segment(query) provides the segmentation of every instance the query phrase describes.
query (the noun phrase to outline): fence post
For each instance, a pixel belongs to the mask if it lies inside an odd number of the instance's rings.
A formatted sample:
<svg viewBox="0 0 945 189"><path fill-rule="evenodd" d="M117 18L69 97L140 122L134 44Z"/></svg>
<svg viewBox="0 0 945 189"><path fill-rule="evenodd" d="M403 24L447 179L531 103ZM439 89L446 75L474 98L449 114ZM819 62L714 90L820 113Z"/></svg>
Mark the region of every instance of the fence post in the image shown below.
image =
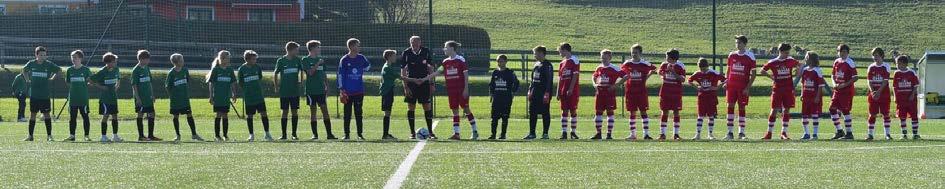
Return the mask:
<svg viewBox="0 0 945 189"><path fill-rule="evenodd" d="M620 107L621 107L620 111L621 117L625 117L625 97L624 98L620 98L621 100ZM625 61L626 63L626 55L621 55L621 60L620 64L623 64ZM627 94L627 89L625 88L623 89L624 93L624 96L628 95ZM614 88L616 88L615 86Z"/></svg>
<svg viewBox="0 0 945 189"><path fill-rule="evenodd" d="M526 76L528 72L527 67L528 58L526 54L527 53L521 53L521 58L520 60L522 69L521 74L525 82L527 82L529 87L525 89L527 94L527 89L528 91L531 85L531 78ZM531 99L526 99L526 105L524 108L526 113L524 118L528 118L528 117L530 113L530 104L529 100ZM528 98L527 96L525 97Z"/></svg>
<svg viewBox="0 0 945 189"><path fill-rule="evenodd" d="M717 28L716 24L717 20L717 0L713 0L712 11L712 53L713 58L712 59L713 69L718 70L718 65L716 61L718 55L716 51L717 49Z"/></svg>

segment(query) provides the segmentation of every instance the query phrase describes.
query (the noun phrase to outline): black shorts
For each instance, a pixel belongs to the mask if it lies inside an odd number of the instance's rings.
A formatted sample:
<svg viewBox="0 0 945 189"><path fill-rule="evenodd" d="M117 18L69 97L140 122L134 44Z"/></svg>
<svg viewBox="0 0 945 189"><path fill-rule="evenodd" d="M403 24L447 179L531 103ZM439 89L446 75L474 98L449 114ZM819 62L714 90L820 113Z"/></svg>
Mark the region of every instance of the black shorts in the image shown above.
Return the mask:
<svg viewBox="0 0 945 189"><path fill-rule="evenodd" d="M114 104L109 104L99 103L99 114L102 115L117 115L119 111L118 110L118 106Z"/></svg>
<svg viewBox="0 0 945 189"><path fill-rule="evenodd" d="M417 103L426 104L431 102L431 95L430 86L429 82L424 84L418 85L408 85L408 90L413 94L409 96L405 95L405 100L403 101L409 104L415 104Z"/></svg>
<svg viewBox="0 0 945 189"><path fill-rule="evenodd" d="M529 104L529 113L532 114L545 114L549 113L550 104L548 104L542 103L543 99L532 99L532 100Z"/></svg>
<svg viewBox="0 0 945 189"><path fill-rule="evenodd" d="M263 113L267 112L267 108L265 103L258 103L260 104L250 105L245 105L245 111L246 115L253 115L257 113L257 112L261 112Z"/></svg>
<svg viewBox="0 0 945 189"><path fill-rule="evenodd" d="M31 98L29 101L30 107L30 112L33 113L41 112L44 113L49 113L51 109L51 103L50 99L35 99Z"/></svg>
<svg viewBox="0 0 945 189"><path fill-rule="evenodd" d="M214 106L213 109L214 112L217 113L229 113L230 109L230 107L226 106Z"/></svg>
<svg viewBox="0 0 945 189"><path fill-rule="evenodd" d="M492 115L491 113L492 118L509 118L512 102L513 101L509 98L503 99L493 98L493 102L491 107L492 109Z"/></svg>
<svg viewBox="0 0 945 189"><path fill-rule="evenodd" d="M294 109L299 109L299 97L281 97L280 100L280 109L285 110L291 109L296 110Z"/></svg>
<svg viewBox="0 0 945 189"><path fill-rule="evenodd" d="M168 112L172 115L188 114L192 114L192 110L191 107L184 107L186 108L173 109L175 108L170 109L170 112Z"/></svg>
<svg viewBox="0 0 945 189"><path fill-rule="evenodd" d="M325 105L326 103L326 95L322 94L323 95L307 95L307 105L312 106L317 105L315 104L321 105Z"/></svg>
<svg viewBox="0 0 945 189"><path fill-rule="evenodd" d="M391 111L394 98L393 89L387 91L385 91L382 93L381 109L383 111Z"/></svg>
<svg viewBox="0 0 945 189"><path fill-rule="evenodd" d="M88 106L70 106L69 110L71 115L73 112L77 113L88 114L89 110Z"/></svg>
<svg viewBox="0 0 945 189"><path fill-rule="evenodd" d="M135 108L135 112L138 113L155 113L154 107L153 106L147 107L136 106Z"/></svg>

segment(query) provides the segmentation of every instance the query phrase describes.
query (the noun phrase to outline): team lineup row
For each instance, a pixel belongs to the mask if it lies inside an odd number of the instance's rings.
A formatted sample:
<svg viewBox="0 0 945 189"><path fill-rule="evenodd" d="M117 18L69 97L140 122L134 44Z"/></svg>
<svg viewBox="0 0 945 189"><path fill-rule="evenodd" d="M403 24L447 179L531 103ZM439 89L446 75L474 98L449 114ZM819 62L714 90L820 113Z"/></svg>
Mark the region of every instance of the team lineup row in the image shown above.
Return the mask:
<svg viewBox="0 0 945 189"><path fill-rule="evenodd" d="M664 61L657 65L642 59L643 47L637 43L630 48L631 59L621 64L612 64L612 51L604 49L600 54L601 63L593 73L596 134L590 139L613 139L617 95L614 89L623 84L630 132L626 140L637 140L637 117L639 113L643 131L641 139L652 140L649 130L647 79L654 74L663 80L659 90L660 128L657 140L668 140L666 128L672 115L672 140L681 140L679 134L683 87L687 84L697 88L698 110L695 140L703 139L703 123L707 119L707 139L715 139L714 128L720 90L724 90L727 104L727 129L724 139L745 139L745 110L749 97L749 88L759 74L754 54L746 50L748 38L740 35L735 37L736 51L729 54L725 74L709 69L708 60L700 58L697 71L688 76L677 49L666 50ZM433 78L443 76L452 116L453 140L460 140L460 115L465 116L471 127L471 140L480 139L475 117L469 106L468 68L465 59L456 52L462 44L454 41L445 42L442 51L448 57L438 65L434 64L431 50L423 46L419 36L409 38L410 47L398 54L395 50L384 50L380 93L384 115L382 139L397 139L389 133L395 83L398 79L403 85L411 139L436 139L433 129L431 97L435 90ZM777 116L781 116L781 140L789 140L790 109L795 107L795 89L799 83L802 106L803 140L817 140L824 93L831 94L829 110L836 132L832 139L853 139L851 109L855 83L858 77L856 67L849 55L850 47L842 43L837 48L838 58L833 62L832 85L828 85L819 67L819 54L809 51L802 62L790 56L791 44L782 43L778 47L779 55L760 66L761 75L773 80L768 128L762 140L771 140ZM299 56L299 43L289 42L285 45L285 55L278 59L272 72L280 100L282 140L298 140L297 132L301 97L305 97L311 111L312 140L320 139L316 129L320 114L329 140L338 139L332 133L326 100L329 86L324 58L320 55L321 43L315 40L305 43L308 56ZM549 110L552 98L558 99L561 111L561 139L579 139L577 132L577 107L579 99L580 62L568 43L561 43L556 50L563 59L558 66L556 86L553 66L546 58L547 49L543 46L534 47L533 52L536 61L531 71L526 99L529 103L529 134L522 139L529 140L538 138L536 128L540 116L543 126L542 139L548 139L551 119ZM244 63L238 67L231 64L230 52L222 49L217 55L203 81L209 84L209 103L213 105L215 140L230 141L228 114L239 93L243 101L250 141L255 141L253 116L259 114L267 141L275 140L269 130L269 121L262 87L263 69L255 62L258 56L252 49L242 53ZM892 139L890 132L890 104L894 93L903 140L908 138L906 119L911 118L913 139L919 139L916 92L919 81L916 73L908 67L909 56L894 57L895 68L884 61L886 53L880 47L871 50L874 62L867 68L869 112L867 140L873 140L876 119L882 115L886 140ZM83 119L85 140L89 141L89 85L100 89L101 142L120 142L124 140L118 135L118 94L120 75L116 55L107 52L102 56L103 68L95 73L82 63L85 57L82 51L76 50L71 53L72 66L65 71L65 80L69 87L70 136L65 141L75 141L78 116ZM35 59L28 61L13 83L23 110L24 96L29 96L30 110L27 141L32 141L37 114L42 113L48 140L53 141L49 82L63 71L47 58L45 47L36 47ZM343 105L343 140L352 139L350 128L352 117L355 123L357 140L363 140L362 106L365 95L363 73L371 70L371 63L359 50L360 41L353 38L346 42L348 52L338 62L336 87ZM147 50L139 50L130 77L137 116L136 121L139 141L162 141L154 134L155 102L149 65L151 56ZM505 139L511 105L520 84L513 71L506 68L507 56L499 55L496 59L499 67L493 71L489 87L491 98L491 139ZM184 114L193 140L204 141L196 131L187 88L191 79L182 54L173 54L169 58L174 67L170 69L163 86L168 91L176 141L181 140L179 117ZM416 103L421 104L427 128L415 129ZM112 126L112 138L107 135L109 121ZM738 122L737 138L734 130L736 118ZM606 133L602 131L606 115ZM291 137L287 131L291 123ZM502 132L497 132L500 121Z"/></svg>

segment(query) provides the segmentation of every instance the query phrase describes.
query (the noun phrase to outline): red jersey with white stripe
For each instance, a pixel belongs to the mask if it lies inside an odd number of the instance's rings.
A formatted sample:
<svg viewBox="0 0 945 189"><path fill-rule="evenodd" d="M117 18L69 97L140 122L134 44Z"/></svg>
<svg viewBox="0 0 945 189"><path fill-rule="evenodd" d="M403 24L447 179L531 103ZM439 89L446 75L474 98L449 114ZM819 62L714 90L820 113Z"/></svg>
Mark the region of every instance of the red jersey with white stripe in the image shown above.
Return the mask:
<svg viewBox="0 0 945 189"><path fill-rule="evenodd" d="M788 92L793 91L794 87L793 84L794 70L800 63L792 57L788 57L783 59L778 59L778 58L769 60L762 68L763 71L771 71L771 76L774 81L773 90L779 92Z"/></svg>
<svg viewBox="0 0 945 189"><path fill-rule="evenodd" d="M576 56L572 56L568 58L563 60L562 60L559 66L559 70L558 74L559 78L558 95L564 95L568 94L567 91L570 86L568 86L570 80L573 78L575 83L575 87L570 91L572 96L579 96L579 81L580 69L579 62Z"/></svg>
<svg viewBox="0 0 945 189"><path fill-rule="evenodd" d="M682 96L682 83L686 73L683 62L678 61L674 63L662 63L659 69L658 73L662 76L663 82L662 86L660 89L660 96Z"/></svg>
<svg viewBox="0 0 945 189"><path fill-rule="evenodd" d="M641 62L635 62L627 61L621 65L621 71L627 74L624 76L627 78L625 84L626 93L630 95L646 95L646 84L647 76L657 67L644 60L639 61Z"/></svg>
<svg viewBox="0 0 945 189"><path fill-rule="evenodd" d="M698 90L698 97L706 96L710 96L717 97L718 94L717 89L713 89L712 87L717 87L721 81L725 81L725 77L721 75L721 74L714 70L710 69L704 72L700 71L696 72L691 76L688 79L689 82L697 82L699 86L697 90Z"/></svg>
<svg viewBox="0 0 945 189"><path fill-rule="evenodd" d="M890 90L888 85L883 85L883 82L888 80L890 78L891 66L885 62L881 64L874 63L869 66L867 76L868 81L870 86L875 89L879 91L880 97L879 99L872 99L872 92L869 98L872 100L879 100L882 102L886 103L890 102Z"/></svg>
<svg viewBox="0 0 945 189"><path fill-rule="evenodd" d="M443 60L442 71L445 78L446 87L448 94L461 94L465 90L466 82L466 75L468 68L466 64L465 60L462 56L456 55L454 57L448 58Z"/></svg>
<svg viewBox="0 0 945 189"><path fill-rule="evenodd" d="M820 68L805 68L800 71L802 90L801 96L802 102L820 101L816 99L822 98L822 89L826 84L821 71Z"/></svg>
<svg viewBox="0 0 945 189"><path fill-rule="evenodd" d="M750 77L751 71L755 69L757 66L756 60L754 54L747 50L744 54L734 51L729 54L727 61L727 77L726 88L736 90L742 90L747 87Z"/></svg>
<svg viewBox="0 0 945 189"><path fill-rule="evenodd" d="M851 58L844 59L840 58L837 58L834 63L833 68L832 74L832 78L835 84L845 83L852 80L857 77L857 72L855 64ZM844 88L836 88L835 90L839 92L843 92L849 94L853 94L855 91L854 85L850 85Z"/></svg>
<svg viewBox="0 0 945 189"><path fill-rule="evenodd" d="M910 99L915 95L912 95L912 91L915 87L919 85L919 80L916 73L912 69L908 69L904 71L900 70L895 71L893 78L893 85L895 89L896 93L895 95L897 104L902 104L915 103L915 97L910 102Z"/></svg>
<svg viewBox="0 0 945 189"><path fill-rule="evenodd" d="M624 77L626 74L613 65L608 66L598 66L593 75L593 80L597 81L598 85L597 90L598 93L605 93L608 95L613 96L615 92L609 89L615 84L617 79Z"/></svg>

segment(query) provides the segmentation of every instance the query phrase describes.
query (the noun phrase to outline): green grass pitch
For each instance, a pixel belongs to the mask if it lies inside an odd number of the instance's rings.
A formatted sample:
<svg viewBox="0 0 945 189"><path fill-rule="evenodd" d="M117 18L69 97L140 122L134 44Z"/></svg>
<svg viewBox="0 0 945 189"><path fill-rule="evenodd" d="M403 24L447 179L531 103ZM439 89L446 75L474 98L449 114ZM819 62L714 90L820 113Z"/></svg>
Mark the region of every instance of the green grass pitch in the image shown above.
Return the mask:
<svg viewBox="0 0 945 189"><path fill-rule="evenodd" d="M620 140L628 134L626 119L617 119L613 141L595 141L584 139L573 141L546 140L526 141L518 140L527 133L527 122L519 110L510 123L508 141L433 141L426 144L403 184L403 188L546 188L555 187L578 188L641 188L695 186L716 188L789 187L896 187L933 188L942 186L945 164L938 157L945 155L945 122L938 120L922 120L923 140L863 141L865 126L864 107L857 106L855 120L856 141L798 141L801 131L800 120L794 120L790 131L795 141L759 141L764 129L764 97L754 97L751 106L747 141L695 141L667 142L645 141L631 142ZM129 142L106 144L95 142L100 131L93 115L92 142L20 142L26 133L26 123L0 122L0 181L9 187L172 187L195 188L233 186L250 188L271 187L379 188L384 186L417 142L407 140L408 130L402 111L396 111L391 132L402 140L380 141L381 123L375 97L366 99L365 141L245 142L248 133L244 122L232 116L230 134L237 141L224 143L184 141L178 144L168 142L146 143ZM212 121L202 100L194 100L199 132L206 140L213 137ZM489 135L488 98L474 97L473 101L483 139ZM173 138L172 126L163 109L158 109L157 135L167 140ZM120 134L127 140L134 140L136 130L130 112L123 109ZM443 137L451 132L447 111L441 107L438 112L436 133ZM592 114L582 111L579 132L585 139L594 133ZM687 100L681 135L686 138L693 136L695 120L691 119L690 104ZM54 122L54 137L60 141L67 136L67 118ZM276 100L270 99L272 131L276 137L280 136ZM306 116L308 111L303 111L299 131L299 138L308 139L311 135ZM833 129L828 119L822 119L821 138L830 137ZM553 110L551 136L555 138L561 128ZM342 120L333 119L333 134L341 136ZM723 118L717 121L716 138L725 130ZM461 127L465 138L469 136L469 125L463 120ZM581 111L590 109L591 100L582 100ZM43 139L44 127L37 126L37 139ZM262 126L256 121L257 139L261 139ZM12 99L3 99L3 108L12 107ZM319 123L319 135L325 137L324 125ZM11 110L3 109L3 116L9 119ZM893 133L898 133L898 121L894 121ZM524 101L517 101L515 107L524 107ZM651 132L658 132L655 120ZM395 109L403 108L403 103L396 103ZM185 129L182 136L186 139L190 136Z"/></svg>

